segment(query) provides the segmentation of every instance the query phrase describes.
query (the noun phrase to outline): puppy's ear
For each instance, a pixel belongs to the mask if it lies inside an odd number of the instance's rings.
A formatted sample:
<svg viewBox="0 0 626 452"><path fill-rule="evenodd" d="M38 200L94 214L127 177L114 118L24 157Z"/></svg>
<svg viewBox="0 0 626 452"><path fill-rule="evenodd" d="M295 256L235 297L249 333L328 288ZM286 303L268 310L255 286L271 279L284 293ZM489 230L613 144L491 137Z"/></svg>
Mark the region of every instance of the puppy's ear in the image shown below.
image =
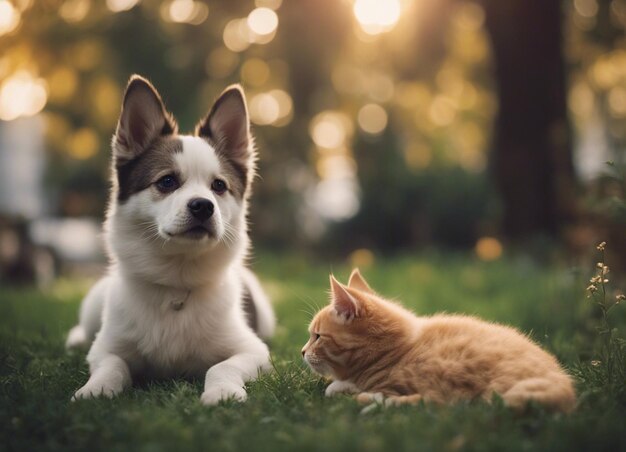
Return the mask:
<svg viewBox="0 0 626 452"><path fill-rule="evenodd" d="M113 152L118 165L133 159L146 150L154 140L160 136L176 133L177 126L172 116L167 112L159 94L150 82L138 75L133 75L130 79L125 92L121 113L113 140Z"/></svg>
<svg viewBox="0 0 626 452"><path fill-rule="evenodd" d="M358 268L354 268L349 278L348 287L352 288L366 292L372 293L374 292L365 280L361 274Z"/></svg>
<svg viewBox="0 0 626 452"><path fill-rule="evenodd" d="M208 139L215 147L217 152L240 164L246 164L251 156L252 140L250 134L250 126L247 108L243 91L240 85L232 85L225 90L215 102L208 114L196 127L196 135Z"/></svg>

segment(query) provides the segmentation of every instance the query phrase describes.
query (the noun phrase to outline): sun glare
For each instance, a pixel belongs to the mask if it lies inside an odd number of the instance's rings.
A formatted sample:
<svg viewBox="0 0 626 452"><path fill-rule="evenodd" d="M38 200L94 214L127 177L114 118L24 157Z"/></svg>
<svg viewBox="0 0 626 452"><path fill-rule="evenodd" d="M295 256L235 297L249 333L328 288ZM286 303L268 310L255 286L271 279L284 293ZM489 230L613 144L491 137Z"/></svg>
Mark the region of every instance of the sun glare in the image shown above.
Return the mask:
<svg viewBox="0 0 626 452"><path fill-rule="evenodd" d="M362 30L366 33L372 35L380 34L391 30L396 24L400 17L401 8L399 0L356 0L353 9L355 16Z"/></svg>
<svg viewBox="0 0 626 452"><path fill-rule="evenodd" d="M109 9L113 12L119 12L126 11L131 9L138 4L139 0L106 0L106 4Z"/></svg>

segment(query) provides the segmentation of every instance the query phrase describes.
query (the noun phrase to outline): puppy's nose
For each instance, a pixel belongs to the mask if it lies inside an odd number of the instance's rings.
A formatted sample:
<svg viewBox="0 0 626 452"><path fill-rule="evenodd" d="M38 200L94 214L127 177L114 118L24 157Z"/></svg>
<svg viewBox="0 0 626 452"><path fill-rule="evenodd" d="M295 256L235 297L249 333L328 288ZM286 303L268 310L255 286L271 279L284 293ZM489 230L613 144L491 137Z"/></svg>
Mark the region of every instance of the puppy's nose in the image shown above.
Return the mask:
<svg viewBox="0 0 626 452"><path fill-rule="evenodd" d="M187 205L190 212L195 218L201 221L204 221L208 219L212 216L214 211L214 207L213 203L209 200L204 198L195 198L190 200Z"/></svg>

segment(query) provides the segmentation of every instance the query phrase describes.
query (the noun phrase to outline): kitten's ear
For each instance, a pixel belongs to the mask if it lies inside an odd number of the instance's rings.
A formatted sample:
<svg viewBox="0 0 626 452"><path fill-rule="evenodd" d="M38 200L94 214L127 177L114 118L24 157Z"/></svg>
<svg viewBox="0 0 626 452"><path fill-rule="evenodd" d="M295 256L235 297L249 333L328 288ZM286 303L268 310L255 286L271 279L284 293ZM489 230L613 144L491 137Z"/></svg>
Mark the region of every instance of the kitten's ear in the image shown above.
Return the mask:
<svg viewBox="0 0 626 452"><path fill-rule="evenodd" d="M331 303L339 317L340 317L347 321L351 320L359 315L359 301L340 283L335 279L333 275L330 275L330 282L332 294L332 299Z"/></svg>
<svg viewBox="0 0 626 452"><path fill-rule="evenodd" d="M130 79L125 92L121 113L113 140L113 151L117 164L122 164L136 157L146 150L154 140L160 136L176 133L177 125L171 115L167 112L159 94L149 81L137 75L133 75Z"/></svg>
<svg viewBox="0 0 626 452"><path fill-rule="evenodd" d="M215 102L208 114L196 127L196 135L209 139L214 145L217 151L240 163L246 163L251 154L251 142L249 118L243 90L240 85L233 85L226 89Z"/></svg>
<svg viewBox="0 0 626 452"><path fill-rule="evenodd" d="M354 268L349 278L348 287L352 288L366 292L372 293L374 292L365 280L361 274L358 268Z"/></svg>

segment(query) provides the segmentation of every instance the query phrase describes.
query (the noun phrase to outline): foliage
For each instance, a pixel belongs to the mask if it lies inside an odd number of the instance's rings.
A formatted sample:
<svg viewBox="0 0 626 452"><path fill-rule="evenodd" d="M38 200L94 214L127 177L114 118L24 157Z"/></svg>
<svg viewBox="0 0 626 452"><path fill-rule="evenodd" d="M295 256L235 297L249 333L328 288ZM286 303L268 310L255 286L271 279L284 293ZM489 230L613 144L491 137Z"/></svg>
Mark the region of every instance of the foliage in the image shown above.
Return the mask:
<svg viewBox="0 0 626 452"><path fill-rule="evenodd" d="M617 225L626 225L626 162L616 163L612 161L607 162L608 170L599 181L598 193L593 193L593 197L590 202L590 209L595 216L605 218L607 222Z"/></svg>
<svg viewBox="0 0 626 452"><path fill-rule="evenodd" d="M189 131L226 84L241 82L246 89L260 153L262 183L257 184L252 213L256 236L273 245L291 246L323 241L325 226L343 222L357 212L352 202L345 202L329 215L329 203L358 196L362 211L351 223L369 234L382 202L371 195L380 189L363 160L371 159L374 168L386 166L388 157L407 171L393 188L403 188L410 177L409 194L394 192L404 208L394 212L397 224L412 225L414 214L426 219L433 234L417 232L410 226L395 234L395 242L408 245L420 242L422 235L452 246L474 241L477 216L485 214L481 222L492 223L495 211L479 206L465 224L453 220L467 235L441 229L444 207L411 206L406 198L430 198L431 173L443 166L460 175L459 185L444 181L451 199L484 192L491 128L497 105L491 67L491 50L484 27L485 13L481 2L445 1L432 6L428 2L389 0L383 3L400 7L399 14L380 30L370 30L355 4L378 4L369 1L303 0L298 2L275 0L208 2L193 0L41 0L0 0L4 19L0 24L0 116L10 128L15 105L24 104L26 116L40 111L46 127L47 204L52 215L103 215L106 195L110 137L115 126L125 82L133 71L147 75L163 93L167 104L181 122L181 131ZM624 145L624 128L620 126L626 107L626 94L622 86L625 64L622 37L626 15L617 0L565 1L563 7L567 33L565 46L571 69L570 110L582 138L598 115L607 131L608 148L619 150ZM248 25L249 15L259 7L274 9L278 21L274 30L263 36L254 35ZM31 93L39 93L28 106Z"/></svg>
<svg viewBox="0 0 626 452"><path fill-rule="evenodd" d="M392 149L387 149L388 155L381 159L371 155L376 152L371 145L363 144L358 149L357 155L360 163L361 196L367 200L355 217L334 227L330 242L346 251L357 248L368 248L397 251L410 246L426 246L433 243L451 247L472 247L480 237L493 233L496 229L498 206L496 195L484 177L441 162L419 171L411 170Z"/></svg>

